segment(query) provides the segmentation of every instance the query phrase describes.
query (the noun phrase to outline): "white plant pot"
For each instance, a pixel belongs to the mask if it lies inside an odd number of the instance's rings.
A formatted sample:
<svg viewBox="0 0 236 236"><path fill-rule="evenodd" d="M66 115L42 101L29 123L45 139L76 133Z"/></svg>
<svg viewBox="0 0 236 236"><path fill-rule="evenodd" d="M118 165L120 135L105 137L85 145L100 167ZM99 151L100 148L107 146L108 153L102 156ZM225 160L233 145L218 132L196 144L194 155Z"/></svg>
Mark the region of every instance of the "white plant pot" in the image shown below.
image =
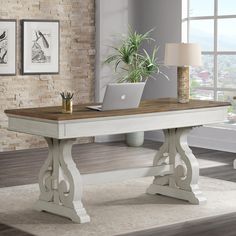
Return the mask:
<svg viewBox="0 0 236 236"><path fill-rule="evenodd" d="M126 144L131 147L138 147L143 145L144 141L144 132L142 131L138 131L140 132L127 133L125 136L126 140Z"/></svg>

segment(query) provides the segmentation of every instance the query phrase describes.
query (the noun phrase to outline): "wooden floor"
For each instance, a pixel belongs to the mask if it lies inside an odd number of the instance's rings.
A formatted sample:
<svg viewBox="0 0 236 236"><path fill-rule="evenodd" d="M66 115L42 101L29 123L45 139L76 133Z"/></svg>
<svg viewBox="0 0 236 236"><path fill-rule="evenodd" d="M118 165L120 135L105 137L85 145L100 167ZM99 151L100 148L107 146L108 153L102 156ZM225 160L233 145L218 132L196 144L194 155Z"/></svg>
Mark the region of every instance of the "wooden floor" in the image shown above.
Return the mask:
<svg viewBox="0 0 236 236"><path fill-rule="evenodd" d="M139 148L132 148L128 147L122 143L95 144L90 144L74 145L72 153L75 161L80 170L83 174L87 173L141 166L151 166L153 158L161 144L149 141ZM35 150L27 150L11 152L4 152L0 153L0 188L5 187L28 184L37 183L37 177L39 170L47 156L47 149L37 149ZM221 235L225 236L236 235L236 213L207 219L182 223L166 227L163 227L137 233L137 232L127 235L137 235L150 236L163 235L167 236L178 235L199 235L203 236L214 235ZM192 148L193 152L200 162L200 175L236 182L236 171L232 166L233 161L236 157L236 154L197 148ZM2 224L0 224L0 235L30 235L26 233ZM217 165L211 164L212 161L218 163Z"/></svg>
<svg viewBox="0 0 236 236"><path fill-rule="evenodd" d="M122 143L96 144L95 143L91 144L74 145L72 152L73 158L82 174L91 173L124 168L135 167L148 166L152 165L153 158L160 145L159 143L149 142L140 148L132 148L128 147ZM5 187L36 183L38 182L38 176L39 170L46 158L48 153L48 149L39 149L35 150L27 150L11 152L4 152L0 153L0 187Z"/></svg>

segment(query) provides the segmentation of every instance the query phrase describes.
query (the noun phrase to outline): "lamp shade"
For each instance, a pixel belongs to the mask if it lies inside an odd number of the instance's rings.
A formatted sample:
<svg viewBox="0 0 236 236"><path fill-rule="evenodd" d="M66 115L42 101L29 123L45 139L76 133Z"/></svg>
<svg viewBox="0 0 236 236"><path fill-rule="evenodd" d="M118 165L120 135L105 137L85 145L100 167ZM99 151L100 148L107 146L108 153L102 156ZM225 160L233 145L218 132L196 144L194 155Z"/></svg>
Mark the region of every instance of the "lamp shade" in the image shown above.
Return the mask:
<svg viewBox="0 0 236 236"><path fill-rule="evenodd" d="M167 43L165 47L165 55L164 64L170 66L201 66L202 63L201 58L201 49L199 45L198 44L188 43Z"/></svg>

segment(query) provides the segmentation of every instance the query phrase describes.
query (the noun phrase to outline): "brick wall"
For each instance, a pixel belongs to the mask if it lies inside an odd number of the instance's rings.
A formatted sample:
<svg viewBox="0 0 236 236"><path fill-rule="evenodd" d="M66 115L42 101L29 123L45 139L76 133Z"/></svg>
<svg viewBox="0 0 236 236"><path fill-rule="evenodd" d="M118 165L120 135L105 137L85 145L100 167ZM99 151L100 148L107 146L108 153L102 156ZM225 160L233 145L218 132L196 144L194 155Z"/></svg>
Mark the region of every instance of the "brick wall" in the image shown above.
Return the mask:
<svg viewBox="0 0 236 236"><path fill-rule="evenodd" d="M61 104L59 93L64 90L72 90L75 94L73 103L93 101L94 97L95 51L95 5L94 0L0 0L0 19L17 19L17 76L0 76L0 151L42 147L46 145L43 138L7 131L7 118L4 113L5 109L29 107L33 107L57 105ZM60 20L60 31L61 35L60 42L60 75L48 75L22 76L20 71L21 65L21 36L19 19L53 19ZM93 139L83 139L79 142L91 141Z"/></svg>

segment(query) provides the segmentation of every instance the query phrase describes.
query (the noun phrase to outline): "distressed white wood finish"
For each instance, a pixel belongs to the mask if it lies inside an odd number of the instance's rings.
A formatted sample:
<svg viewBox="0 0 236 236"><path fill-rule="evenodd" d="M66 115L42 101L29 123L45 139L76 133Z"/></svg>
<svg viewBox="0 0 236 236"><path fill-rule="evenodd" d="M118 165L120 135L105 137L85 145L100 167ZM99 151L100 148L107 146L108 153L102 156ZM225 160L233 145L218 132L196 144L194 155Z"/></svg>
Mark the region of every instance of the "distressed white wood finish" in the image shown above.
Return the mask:
<svg viewBox="0 0 236 236"><path fill-rule="evenodd" d="M154 159L154 166L171 164L173 167L173 173L162 177L155 177L153 183L147 190L147 193L154 194L162 194L168 196L177 198L189 201L190 203L197 204L205 203L206 199L203 195L198 186L199 173L199 169L198 162L192 152L187 143L187 133L193 128L180 128L176 129L169 129L164 131L165 136L165 140L159 152Z"/></svg>
<svg viewBox="0 0 236 236"><path fill-rule="evenodd" d="M171 165L159 165L161 166L145 167L141 168L127 169L111 171L102 172L82 175L83 183L86 184L96 184L111 183L123 181L127 179L145 177L159 175L157 176L162 176L173 173L173 166Z"/></svg>
<svg viewBox="0 0 236 236"><path fill-rule="evenodd" d="M129 169L125 170L111 171L81 175L72 159L71 152L72 145L75 141L75 139L58 140L59 139L46 138L49 148L49 153L47 158L39 173L39 178L40 196L34 207L38 210L45 211L67 217L75 222L82 223L90 222L90 218L86 212L81 201L82 195L82 179L85 184L97 184L121 181L125 179L158 175L162 176L173 173L173 166L171 165L149 167Z"/></svg>
<svg viewBox="0 0 236 236"><path fill-rule="evenodd" d="M35 206L39 210L46 211L67 217L78 223L90 222L90 218L86 212L81 201L82 197L82 182L87 183L99 183L114 182L124 180L128 178L150 176L155 176L155 180L147 191L153 194L159 193L165 195L185 200L195 204L203 203L206 200L199 189L197 184L198 180L198 164L187 144L187 134L191 129L191 127L219 122L221 122L225 119L227 112L227 106L219 106L221 107L206 108L165 112L161 112L133 115L117 116L58 121L20 116L9 114L9 129L15 131L37 135L46 137L49 147L49 153L48 158L40 171L39 182L41 194L39 199ZM75 138L80 137L125 133L140 131L156 130L159 129L165 129L166 140L159 153L154 160L154 166L136 169L112 171L81 176L72 159L71 154L71 148Z"/></svg>
<svg viewBox="0 0 236 236"><path fill-rule="evenodd" d="M150 113L134 115L118 116L105 117L99 118L58 121L18 116L9 114L9 130L16 131L60 139L71 138L85 137L101 135L116 134L126 133L140 131L147 131L165 129L183 127L196 126L220 122L225 120L227 112L227 106L220 107L206 108L187 110L175 111Z"/></svg>
<svg viewBox="0 0 236 236"><path fill-rule="evenodd" d="M12 115L8 115L8 129L14 131L16 131L29 134L37 135L45 137L58 138L60 135L60 133L64 132L64 128L62 127L58 124L52 121L48 120L43 120L26 117Z"/></svg>
<svg viewBox="0 0 236 236"><path fill-rule="evenodd" d="M61 215L69 218L75 222L82 223L89 222L90 218L87 213L81 201L82 195L82 179L78 169L76 167L71 155L71 151L72 145L75 141L75 139L69 139L61 140L49 138L46 138L49 148L49 152L48 157L46 161L42 167L40 171L39 178L39 185L41 194L38 201L35 205L35 209L42 211L45 211Z"/></svg>

